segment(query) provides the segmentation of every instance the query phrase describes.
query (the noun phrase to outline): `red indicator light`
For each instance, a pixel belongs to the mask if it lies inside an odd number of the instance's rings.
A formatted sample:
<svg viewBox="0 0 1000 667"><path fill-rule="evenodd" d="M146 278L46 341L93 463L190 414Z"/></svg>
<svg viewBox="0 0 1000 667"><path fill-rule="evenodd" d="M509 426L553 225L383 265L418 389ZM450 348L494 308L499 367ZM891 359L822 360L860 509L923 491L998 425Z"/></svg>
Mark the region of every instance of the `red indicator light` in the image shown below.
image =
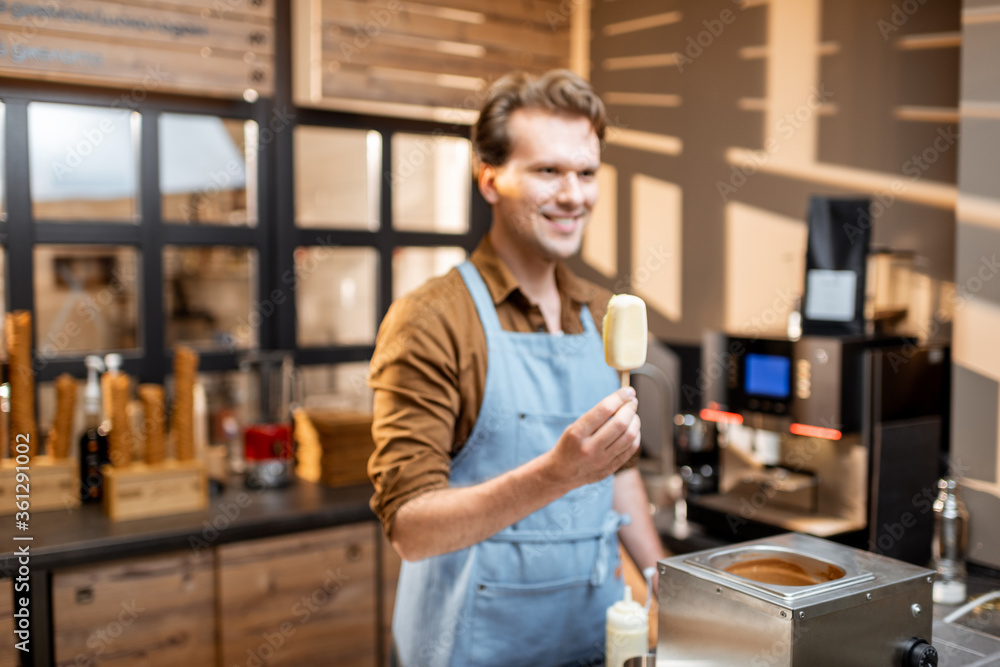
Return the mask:
<svg viewBox="0 0 1000 667"><path fill-rule="evenodd" d="M803 436L821 438L831 440L838 440L842 438L842 433L835 429L826 428L807 425L796 423L790 425L789 429L792 434Z"/></svg>
<svg viewBox="0 0 1000 667"><path fill-rule="evenodd" d="M743 424L743 418L740 414L711 409L701 409L700 414L701 420L733 424Z"/></svg>

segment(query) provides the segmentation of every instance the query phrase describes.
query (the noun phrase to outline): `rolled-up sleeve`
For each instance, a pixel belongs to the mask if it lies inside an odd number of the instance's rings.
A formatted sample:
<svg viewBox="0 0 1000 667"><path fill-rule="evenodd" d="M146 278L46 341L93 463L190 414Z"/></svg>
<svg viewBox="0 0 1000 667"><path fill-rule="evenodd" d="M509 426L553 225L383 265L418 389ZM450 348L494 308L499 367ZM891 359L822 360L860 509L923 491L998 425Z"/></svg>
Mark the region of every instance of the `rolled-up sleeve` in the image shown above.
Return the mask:
<svg viewBox="0 0 1000 667"><path fill-rule="evenodd" d="M374 394L372 435L376 447L368 462L368 473L375 490L370 506L382 521L386 534L390 536L395 512L409 500L427 491L448 486L451 457L460 405L456 341L449 323L434 303L417 296L410 296L394 302L380 326L368 380Z"/></svg>

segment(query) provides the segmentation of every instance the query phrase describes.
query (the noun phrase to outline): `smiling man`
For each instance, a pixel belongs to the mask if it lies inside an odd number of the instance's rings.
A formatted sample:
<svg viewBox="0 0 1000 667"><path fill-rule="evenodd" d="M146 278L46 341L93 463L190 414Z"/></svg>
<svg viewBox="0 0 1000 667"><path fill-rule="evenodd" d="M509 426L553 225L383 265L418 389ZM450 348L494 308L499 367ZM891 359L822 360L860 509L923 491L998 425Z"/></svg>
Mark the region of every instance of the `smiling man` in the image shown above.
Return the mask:
<svg viewBox="0 0 1000 667"><path fill-rule="evenodd" d="M584 80L562 69L537 77L514 73L493 84L473 130L478 186L493 212L490 230L467 262L393 303L380 328L369 380L375 394L373 434L377 447L368 464L375 491L371 504L403 560L393 622L396 661L404 667L513 665L555 666L596 664L603 658L605 610L623 595L618 538L640 568L653 566L664 554L647 509L648 504L637 469L628 465L638 449L640 437L634 390L618 388L616 373L604 361L600 325L610 293L574 275L562 261L577 253L598 194L596 175L606 122L603 104Z"/></svg>

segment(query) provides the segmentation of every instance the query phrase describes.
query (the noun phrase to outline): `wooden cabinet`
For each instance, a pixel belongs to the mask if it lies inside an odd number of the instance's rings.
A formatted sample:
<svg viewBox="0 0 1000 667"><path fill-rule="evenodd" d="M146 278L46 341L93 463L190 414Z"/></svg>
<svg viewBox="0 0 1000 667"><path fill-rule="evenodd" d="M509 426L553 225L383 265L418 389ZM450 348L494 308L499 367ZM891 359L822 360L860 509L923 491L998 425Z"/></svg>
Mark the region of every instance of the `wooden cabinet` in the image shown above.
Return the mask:
<svg viewBox="0 0 1000 667"><path fill-rule="evenodd" d="M180 665L214 665L216 661L215 638L214 575L211 555L182 552L153 557L125 560L58 570L52 574L52 612L54 632L54 658L56 666L173 667Z"/></svg>
<svg viewBox="0 0 1000 667"><path fill-rule="evenodd" d="M14 645L18 639L13 634L15 627L13 615L14 610L13 597L13 582L9 579L0 579L0 665L17 665L19 659L18 652Z"/></svg>
<svg viewBox="0 0 1000 667"><path fill-rule="evenodd" d="M386 660L390 654L392 641L391 626L399 574L402 560L382 531L379 529L381 544L380 572L381 582L381 603L380 626L383 664L387 664Z"/></svg>
<svg viewBox="0 0 1000 667"><path fill-rule="evenodd" d="M52 573L51 595L55 666L60 667L218 667L316 667L376 667L378 647L378 539L384 539L376 522L363 523L220 545L215 549L109 562L58 570ZM18 664L7 658L12 619L11 581L0 579L0 626L6 637L0 644L0 665ZM382 594L394 595L398 559L381 570L392 580L382 586ZM382 555L396 555L387 542ZM391 597L382 600L391 614Z"/></svg>
<svg viewBox="0 0 1000 667"><path fill-rule="evenodd" d="M255 665L299 667L371 667L376 664L376 586L377 566L376 551L377 525L372 522L218 546L217 551L218 605L220 617L219 640L222 665Z"/></svg>

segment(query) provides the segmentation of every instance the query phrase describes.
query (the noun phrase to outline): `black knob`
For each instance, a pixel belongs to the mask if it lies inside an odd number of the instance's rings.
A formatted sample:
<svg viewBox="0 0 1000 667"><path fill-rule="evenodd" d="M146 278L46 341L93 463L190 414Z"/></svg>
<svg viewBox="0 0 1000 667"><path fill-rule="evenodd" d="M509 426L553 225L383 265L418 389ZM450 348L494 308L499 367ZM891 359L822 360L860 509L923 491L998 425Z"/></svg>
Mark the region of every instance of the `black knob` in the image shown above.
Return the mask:
<svg viewBox="0 0 1000 667"><path fill-rule="evenodd" d="M906 644L903 655L902 667L937 667L938 663L938 654L935 648L923 639L917 638L911 638Z"/></svg>

